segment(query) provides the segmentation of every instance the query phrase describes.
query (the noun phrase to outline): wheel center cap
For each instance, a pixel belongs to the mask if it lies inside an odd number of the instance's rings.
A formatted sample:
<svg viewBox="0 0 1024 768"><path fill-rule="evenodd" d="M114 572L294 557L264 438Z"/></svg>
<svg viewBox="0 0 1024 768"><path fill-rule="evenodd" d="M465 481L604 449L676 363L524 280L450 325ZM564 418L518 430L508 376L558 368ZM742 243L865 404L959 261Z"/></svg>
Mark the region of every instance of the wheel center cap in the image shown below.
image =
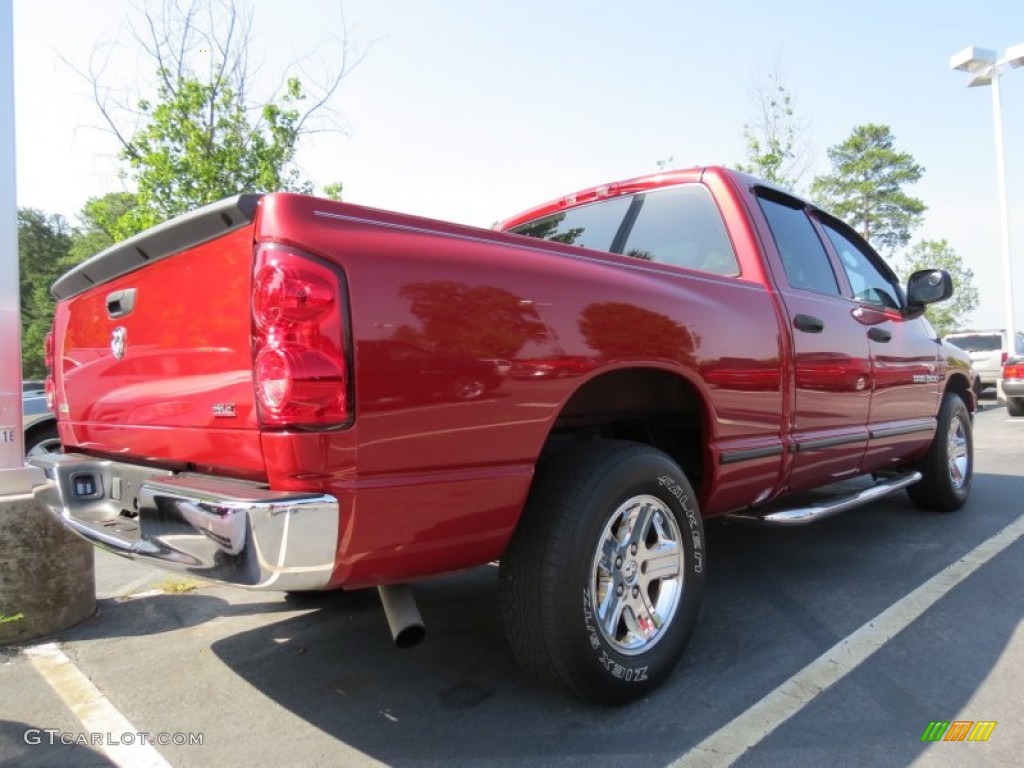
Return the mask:
<svg viewBox="0 0 1024 768"><path fill-rule="evenodd" d="M631 583L634 581L637 573L637 563L633 559L624 564L622 571L623 577L626 582Z"/></svg>

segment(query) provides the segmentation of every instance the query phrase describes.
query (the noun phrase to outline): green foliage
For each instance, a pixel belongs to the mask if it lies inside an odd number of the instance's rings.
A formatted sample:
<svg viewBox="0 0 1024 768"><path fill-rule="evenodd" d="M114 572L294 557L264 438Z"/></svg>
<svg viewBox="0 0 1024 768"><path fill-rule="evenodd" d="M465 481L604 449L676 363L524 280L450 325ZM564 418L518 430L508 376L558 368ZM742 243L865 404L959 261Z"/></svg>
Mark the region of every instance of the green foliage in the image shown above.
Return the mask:
<svg viewBox="0 0 1024 768"><path fill-rule="evenodd" d="M807 128L797 115L792 96L776 70L767 75L767 82L760 82L752 94L759 115L755 122L744 124L743 134L746 144L746 162L737 163L736 168L779 186L791 189L797 189L810 161L808 148L803 138Z"/></svg>
<svg viewBox="0 0 1024 768"><path fill-rule="evenodd" d="M950 273L954 286L954 294L952 298L944 302L929 305L926 313L927 317L941 337L959 328L964 327L970 314L979 306L979 294L974 282L974 272L969 268L965 267L961 258L945 239L920 241L909 252L899 268L904 281L915 271L926 269L943 269Z"/></svg>
<svg viewBox="0 0 1024 768"><path fill-rule="evenodd" d="M879 251L890 256L909 242L913 231L920 225L926 206L922 201L905 193L904 187L919 181L925 169L916 163L911 154L894 150L894 137L889 126L866 124L854 128L849 138L827 150L832 166L832 173L813 179L811 192L821 205L846 221Z"/></svg>
<svg viewBox="0 0 1024 768"><path fill-rule="evenodd" d="M304 84L296 75L285 76L269 98L253 98L249 66L253 8L237 0L168 0L137 5L126 25L145 62L140 73L152 76L152 83L141 90L130 85L110 85L104 69L78 73L90 84L98 112L121 147L122 175L137 204L122 206L112 219L104 215L112 210L92 212L100 227L86 227L98 245L100 230L116 241L197 207L245 192L293 191L312 194L314 188L295 165L296 148L302 136L315 131L344 131L328 103L348 72L360 63L364 55L353 50L346 30L326 47L339 55L336 64L321 61L324 78ZM326 195L340 199L341 185L337 182L326 189ZM306 74L301 60L291 63L290 69Z"/></svg>
<svg viewBox="0 0 1024 768"><path fill-rule="evenodd" d="M46 334L51 329L54 301L50 293L50 286L66 267L72 238L66 219L58 215L49 215L36 209L19 209L18 214L18 251L19 257L22 349L22 375L26 378L42 378L46 373L43 353Z"/></svg>
<svg viewBox="0 0 1024 768"><path fill-rule="evenodd" d="M118 192L88 199L78 217L82 225L74 229L69 256L69 266L75 265L98 253L131 234L124 222L128 221L127 214L137 206L137 199L135 195L125 192Z"/></svg>
<svg viewBox="0 0 1024 768"><path fill-rule="evenodd" d="M312 193L314 187L292 165L299 136L300 113L296 106L304 97L300 80L291 77L280 101L263 104L258 121L252 122L240 95L224 78L205 83L190 75L171 80L167 70L158 73L162 81L155 104L144 100L138 105L147 122L124 147L120 155L128 164L127 176L137 187L137 205L126 212L115 224L113 233L116 240L201 206L245 191L285 191Z"/></svg>
<svg viewBox="0 0 1024 768"><path fill-rule="evenodd" d="M320 193L325 198L341 202L343 193L343 184L340 182L333 182L325 185Z"/></svg>

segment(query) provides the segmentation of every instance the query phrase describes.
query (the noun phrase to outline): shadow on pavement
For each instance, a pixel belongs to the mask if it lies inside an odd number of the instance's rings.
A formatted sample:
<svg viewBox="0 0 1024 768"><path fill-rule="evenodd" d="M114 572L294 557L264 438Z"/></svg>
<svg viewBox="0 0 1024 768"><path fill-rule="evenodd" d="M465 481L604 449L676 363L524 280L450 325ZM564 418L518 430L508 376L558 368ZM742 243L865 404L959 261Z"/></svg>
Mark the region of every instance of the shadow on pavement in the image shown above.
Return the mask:
<svg viewBox="0 0 1024 768"><path fill-rule="evenodd" d="M61 743L59 734L51 735L40 729L22 722L0 720L0 744L4 745L3 751L5 764L22 768L50 768L57 765L66 768L113 766L114 764L101 754L85 746Z"/></svg>
<svg viewBox="0 0 1024 768"><path fill-rule="evenodd" d="M318 610L216 641L211 649L235 673L266 696L328 734L383 762L484 761L494 765L525 760L576 761L590 765L638 765L675 758L733 719L819 655L1016 518L1020 511L991 509L991 500L1021 487L1020 477L981 475L970 503L960 514L940 515L916 511L902 495L802 529L763 529L732 525L708 526L710 572L702 617L692 645L669 683L647 699L620 710L596 709L537 685L521 672L505 646L497 602L496 569L487 567L414 587L429 632L423 645L408 651L394 650L374 591L328 596ZM1024 591L1018 575L1012 589L1003 588L998 606L978 603L975 584L1010 578L1005 555L961 585L862 666L820 698L844 694L843 738L865 748L865 732L853 725L867 717L866 761L848 764L874 764L870 750L882 750L879 764L907 764L925 748L919 737L930 720L953 718L990 674L1024 612ZM838 742L827 711L802 738L819 741L826 755Z"/></svg>
<svg viewBox="0 0 1024 768"><path fill-rule="evenodd" d="M218 617L253 615L268 615L276 612L293 611L297 608L277 599L272 602L232 603L219 597L198 591L184 594L162 594L99 600L97 611L92 619L62 634L61 638L74 641L155 635L199 625Z"/></svg>

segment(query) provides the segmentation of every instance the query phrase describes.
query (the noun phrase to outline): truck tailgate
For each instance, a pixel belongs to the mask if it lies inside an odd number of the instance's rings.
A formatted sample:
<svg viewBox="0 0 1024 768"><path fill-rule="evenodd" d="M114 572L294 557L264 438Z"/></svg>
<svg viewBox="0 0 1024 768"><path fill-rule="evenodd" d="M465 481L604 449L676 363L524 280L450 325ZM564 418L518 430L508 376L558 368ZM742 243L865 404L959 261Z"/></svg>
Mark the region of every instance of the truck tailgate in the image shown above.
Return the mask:
<svg viewBox="0 0 1024 768"><path fill-rule="evenodd" d="M202 242L189 248L187 233L176 232L159 243L167 251L155 254L145 247L154 243L140 240L135 253L101 254L56 284L55 291L73 294L57 303L54 330L54 394L61 439L66 448L164 464L208 467L241 477L261 477L264 473L253 387L250 301L252 280L253 238L252 211L242 218L231 208L232 216L221 215L222 224L199 223L193 238ZM81 291L82 279L95 284Z"/></svg>

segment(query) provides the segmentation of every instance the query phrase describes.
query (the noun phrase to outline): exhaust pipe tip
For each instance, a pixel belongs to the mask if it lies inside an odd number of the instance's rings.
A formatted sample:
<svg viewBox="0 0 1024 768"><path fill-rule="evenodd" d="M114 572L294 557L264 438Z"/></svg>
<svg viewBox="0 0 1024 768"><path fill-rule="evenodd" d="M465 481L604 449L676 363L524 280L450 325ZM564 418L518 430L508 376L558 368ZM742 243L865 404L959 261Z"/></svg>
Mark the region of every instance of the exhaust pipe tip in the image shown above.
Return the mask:
<svg viewBox="0 0 1024 768"><path fill-rule="evenodd" d="M395 646L404 649L411 648L419 644L425 638L426 630L409 584L378 586L379 593Z"/></svg>
<svg viewBox="0 0 1024 768"><path fill-rule="evenodd" d="M425 637L426 633L425 627L421 625L407 627L397 633L392 632L394 643L397 648L404 649L412 648L422 642Z"/></svg>

